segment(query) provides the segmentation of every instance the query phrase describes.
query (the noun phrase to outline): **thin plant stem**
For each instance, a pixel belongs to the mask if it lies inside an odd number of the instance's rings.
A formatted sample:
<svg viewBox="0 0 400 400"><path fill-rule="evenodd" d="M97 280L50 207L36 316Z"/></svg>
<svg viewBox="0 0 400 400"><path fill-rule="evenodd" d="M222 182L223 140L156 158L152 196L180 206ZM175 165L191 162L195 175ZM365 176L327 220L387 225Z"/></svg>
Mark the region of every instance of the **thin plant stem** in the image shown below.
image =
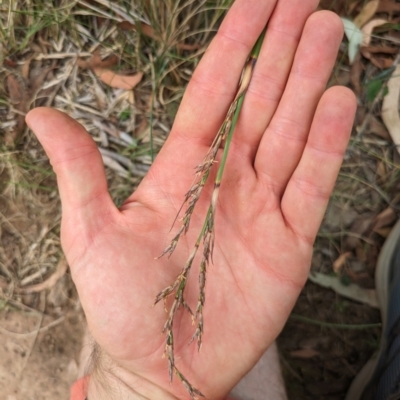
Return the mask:
<svg viewBox="0 0 400 400"><path fill-rule="evenodd" d="M181 306L192 315L193 322L197 324L195 331L189 343L197 339L198 351L201 347L204 330L203 312L205 301L205 290L207 267L212 260L215 240L215 219L220 188L233 136L242 107L260 51L265 34L265 28L253 48L245 64L237 92L229 108L226 116L209 149L202 162L196 168L196 179L186 194L182 205L173 223L175 223L183 208L186 208L182 218L182 226L160 257L167 254L171 256L183 234L187 234L194 209L216 161L218 151L224 142L224 148L214 182L214 186L209 207L200 233L184 266L172 284L162 290L155 298L155 304L163 300L168 315L162 331L166 336L165 354L168 360L170 382L176 374L189 393L193 400L198 396L205 397L200 391L191 385L175 364L173 325L176 313ZM195 313L193 313L184 296L187 282L194 260L201 245L203 249L199 273L199 293ZM175 295L171 307L167 310L166 301L170 295Z"/></svg>

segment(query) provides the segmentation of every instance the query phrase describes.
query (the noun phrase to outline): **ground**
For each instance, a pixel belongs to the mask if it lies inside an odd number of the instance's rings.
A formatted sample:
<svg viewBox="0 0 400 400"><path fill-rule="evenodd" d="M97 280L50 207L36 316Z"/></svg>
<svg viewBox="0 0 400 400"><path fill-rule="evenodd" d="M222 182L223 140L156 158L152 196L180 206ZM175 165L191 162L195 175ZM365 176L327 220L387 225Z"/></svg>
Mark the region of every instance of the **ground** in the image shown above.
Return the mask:
<svg viewBox="0 0 400 400"><path fill-rule="evenodd" d="M79 354L82 347L83 329L85 322L81 310L67 312L55 327L46 328L46 318L41 319L40 315L31 315L19 311L7 310L2 316L2 328L0 334L0 353L1 357L0 370L0 385L1 389L0 400L39 400L68 399L70 387L78 375ZM37 334L38 326L41 326L41 331Z"/></svg>
<svg viewBox="0 0 400 400"><path fill-rule="evenodd" d="M229 2L225 0L187 2L174 20L168 16L177 0L166 0L161 7L142 0L126 14L126 1L105 2L98 0L83 2L26 2L22 1L0 1L0 65L0 309L0 400L68 399L70 386L78 374L79 355L83 347L84 317L60 247L59 237L60 207L54 174L41 148L24 123L24 115L33 106L48 105L62 109L85 126L99 145L107 171L110 190L116 204L120 204L139 183L167 136L186 84L215 31ZM301 294L292 315L278 340L283 370L290 399L342 399L353 378L377 348L380 336L380 318L378 309L355 297L354 287L361 288L363 295L374 298L374 273L377 257L384 241L398 218L400 197L400 158L390 134L392 127L385 122L382 110L398 109L398 101L383 103L396 88L394 80L389 81L399 61L398 55L400 3L395 1L323 0L320 7L331 10L361 26L370 42L364 44L353 62L349 60L349 40L344 38L329 85L341 84L350 87L357 95L358 109L351 141L327 212L316 242L312 266L313 275ZM341 295L326 287L330 278L341 283ZM377 18L386 20L372 31L365 29L369 21ZM112 83L98 69L114 71Z"/></svg>

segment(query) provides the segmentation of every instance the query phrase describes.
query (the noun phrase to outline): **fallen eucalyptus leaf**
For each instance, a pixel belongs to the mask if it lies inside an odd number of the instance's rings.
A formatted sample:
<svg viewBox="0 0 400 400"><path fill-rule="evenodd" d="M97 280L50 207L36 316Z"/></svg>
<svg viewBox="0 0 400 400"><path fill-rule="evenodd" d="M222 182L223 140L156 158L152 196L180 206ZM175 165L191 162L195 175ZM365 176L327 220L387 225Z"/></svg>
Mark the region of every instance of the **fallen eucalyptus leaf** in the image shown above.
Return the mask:
<svg viewBox="0 0 400 400"><path fill-rule="evenodd" d="M103 82L111 87L120 89L129 90L133 89L142 80L143 74L141 71L133 75L120 75L113 71L101 68L95 68L94 71L97 77Z"/></svg>
<svg viewBox="0 0 400 400"><path fill-rule="evenodd" d="M378 0L373 0L367 3L366 3L360 12L355 18L354 20L354 24L360 28L372 18L375 14L378 8L380 1Z"/></svg>
<svg viewBox="0 0 400 400"><path fill-rule="evenodd" d="M119 60L117 56L116 55L112 55L102 60L99 49L97 49L93 54L90 59L87 60L80 58L76 61L77 65L82 69L109 68L117 64Z"/></svg>
<svg viewBox="0 0 400 400"><path fill-rule="evenodd" d="M350 252L346 252L342 254L334 261L333 265L333 269L335 273L340 273L344 266L348 258L351 257L352 253Z"/></svg>
<svg viewBox="0 0 400 400"><path fill-rule="evenodd" d="M320 273L310 273L308 280L323 287L331 289L338 294L342 296L361 303L366 304L374 308L379 308L378 302L375 290L369 289L364 289L355 284L344 285L340 282L338 278L334 276L330 276Z"/></svg>
<svg viewBox="0 0 400 400"><path fill-rule="evenodd" d="M363 35L362 46L368 46L370 43L372 38L371 36L373 31L376 27L381 26L388 23L388 21L384 19L374 19L369 22L363 26L362 30L361 30Z"/></svg>

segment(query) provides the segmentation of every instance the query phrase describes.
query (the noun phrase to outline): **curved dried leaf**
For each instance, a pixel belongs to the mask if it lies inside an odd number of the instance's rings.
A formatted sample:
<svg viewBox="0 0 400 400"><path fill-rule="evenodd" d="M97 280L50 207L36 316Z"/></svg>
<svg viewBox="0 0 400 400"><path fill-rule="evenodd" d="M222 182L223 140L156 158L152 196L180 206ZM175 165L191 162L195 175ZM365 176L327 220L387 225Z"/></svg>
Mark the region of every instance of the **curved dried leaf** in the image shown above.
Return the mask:
<svg viewBox="0 0 400 400"><path fill-rule="evenodd" d="M95 68L94 71L98 78L103 82L111 87L116 88L127 90L132 90L142 80L143 74L142 72L139 72L134 75L122 75L118 74L113 71L101 68Z"/></svg>
<svg viewBox="0 0 400 400"><path fill-rule="evenodd" d="M89 60L85 60L81 58L78 59L76 63L81 68L85 69L106 68L112 67L118 63L118 58L116 55L112 55L103 60L100 55L100 52L98 48L93 54Z"/></svg>
<svg viewBox="0 0 400 400"><path fill-rule="evenodd" d="M25 287L19 288L18 292L27 294L30 293L37 293L42 291L47 290L55 286L55 285L65 274L68 268L68 264L65 258L62 258L59 262L55 271L50 277L43 282L33 285Z"/></svg>
<svg viewBox="0 0 400 400"><path fill-rule="evenodd" d="M374 29L379 26L389 23L390 22L384 19L374 19L369 22L363 26L362 31L363 37L362 44L360 44L364 47L369 45L371 41L371 36Z"/></svg>
<svg viewBox="0 0 400 400"><path fill-rule="evenodd" d="M140 28L142 33L151 38L155 40L161 40L161 39L152 26L149 25L144 23L140 23Z"/></svg>
<svg viewBox="0 0 400 400"><path fill-rule="evenodd" d="M392 139L399 153L400 153L400 118L398 110L399 97L400 93L400 65L398 65L392 75L388 82L387 86L389 91L387 95L384 97L381 116L384 123L387 128Z"/></svg>
<svg viewBox="0 0 400 400"><path fill-rule="evenodd" d="M125 20L117 23L117 27L123 30L131 31L130 30L136 31L136 27L134 23L133 25L131 22Z"/></svg>
<svg viewBox="0 0 400 400"><path fill-rule="evenodd" d="M342 254L334 261L333 265L333 269L335 273L340 273L344 266L348 258L351 257L352 253L350 252L346 252Z"/></svg>
<svg viewBox="0 0 400 400"><path fill-rule="evenodd" d="M350 64L354 64L353 63L359 50L359 48L363 40L363 35L360 29L351 21L345 18L341 18L343 23L344 27L345 34L349 41L348 49L348 53Z"/></svg>
<svg viewBox="0 0 400 400"><path fill-rule="evenodd" d="M361 52L364 57L370 60L373 65L382 70L385 70L392 67L394 61L392 57L385 56L384 54L374 54L370 52L367 50L368 48L361 47Z"/></svg>
<svg viewBox="0 0 400 400"><path fill-rule="evenodd" d="M397 214L393 208L389 206L384 210L376 216L375 223L373 230L375 231L378 229L384 228L390 226L391 226L396 222L397 218Z"/></svg>
<svg viewBox="0 0 400 400"><path fill-rule="evenodd" d="M373 0L365 4L361 11L354 20L354 24L360 28L370 20L375 14L378 8L380 1L378 0Z"/></svg>
<svg viewBox="0 0 400 400"><path fill-rule="evenodd" d="M139 26L139 28L140 32L149 37L155 40L161 40L161 39L152 26L143 22L139 24L133 24L127 21L121 21L121 22L117 24L120 29L125 30L130 30L137 31Z"/></svg>

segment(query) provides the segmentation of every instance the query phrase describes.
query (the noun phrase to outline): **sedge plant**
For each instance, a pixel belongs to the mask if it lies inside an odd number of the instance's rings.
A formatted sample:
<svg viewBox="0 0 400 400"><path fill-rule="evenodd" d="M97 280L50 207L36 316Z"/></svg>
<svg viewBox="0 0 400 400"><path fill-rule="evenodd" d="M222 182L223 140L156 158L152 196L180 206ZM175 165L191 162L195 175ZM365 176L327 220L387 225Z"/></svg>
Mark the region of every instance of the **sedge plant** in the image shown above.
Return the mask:
<svg viewBox="0 0 400 400"><path fill-rule="evenodd" d="M171 256L175 249L180 239L189 229L191 217L197 202L216 162L218 151L223 145L222 157L216 175L210 203L202 228L191 252L184 266L172 284L165 288L156 296L155 304L163 300L167 314L167 318L162 331L166 335L165 354L168 361L169 375L171 383L174 375L179 378L193 399L197 396L206 397L189 382L177 367L175 362L173 325L177 310L182 307L189 312L196 327L195 331L190 342L197 341L198 351L201 347L204 329L203 310L205 302L205 288L207 267L212 260L215 238L215 217L220 188L233 135L242 106L260 51L265 34L265 29L254 46L244 66L237 92L229 108L225 118L210 147L202 162L195 168L196 178L186 195L174 223L178 218L182 210L185 209L182 219L182 225L168 246L159 257L166 255ZM203 249L199 272L199 293L196 308L194 313L185 299L185 289L194 259L201 245ZM168 310L166 306L166 300L169 296L173 296L173 301Z"/></svg>

